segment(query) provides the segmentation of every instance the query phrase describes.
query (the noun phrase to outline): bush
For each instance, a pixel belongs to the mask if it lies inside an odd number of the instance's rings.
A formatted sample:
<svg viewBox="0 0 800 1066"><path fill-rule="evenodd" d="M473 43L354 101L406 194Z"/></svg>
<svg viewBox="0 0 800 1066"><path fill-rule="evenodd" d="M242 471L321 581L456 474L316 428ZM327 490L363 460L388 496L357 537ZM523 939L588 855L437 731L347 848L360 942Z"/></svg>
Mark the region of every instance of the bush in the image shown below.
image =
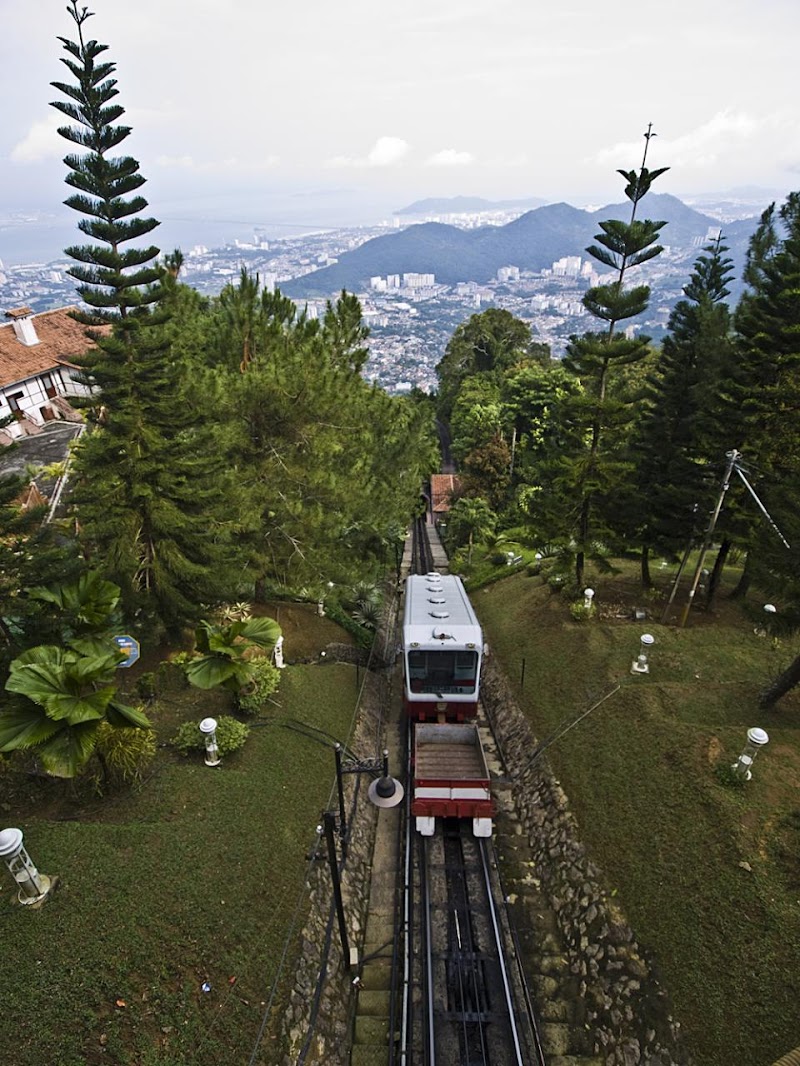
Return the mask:
<svg viewBox="0 0 800 1066"><path fill-rule="evenodd" d="M157 685L156 676L154 672L145 672L137 679L135 684L136 690L139 696L144 699L151 699L155 698Z"/></svg>
<svg viewBox="0 0 800 1066"><path fill-rule="evenodd" d="M153 730L145 728L114 727L103 721L97 728L96 751L100 765L93 770L92 779L95 789L101 793L107 789L132 784L140 780L156 754L157 736Z"/></svg>
<svg viewBox="0 0 800 1066"><path fill-rule="evenodd" d="M220 756L227 755L241 748L246 741L250 731L248 726L227 715L222 715L217 718L216 740ZM195 751L205 751L205 739L199 728L199 722L193 720L182 724L170 743L183 755Z"/></svg>
<svg viewBox="0 0 800 1066"><path fill-rule="evenodd" d="M570 603L569 610L570 614L573 620L579 623L585 622L591 619L595 613L594 603L587 606L584 601Z"/></svg>
<svg viewBox="0 0 800 1066"><path fill-rule="evenodd" d="M280 670L272 664L270 660L264 657L252 660L249 664L252 673L251 680L244 690L237 695L237 708L243 715L257 715L270 695L277 690L280 680Z"/></svg>

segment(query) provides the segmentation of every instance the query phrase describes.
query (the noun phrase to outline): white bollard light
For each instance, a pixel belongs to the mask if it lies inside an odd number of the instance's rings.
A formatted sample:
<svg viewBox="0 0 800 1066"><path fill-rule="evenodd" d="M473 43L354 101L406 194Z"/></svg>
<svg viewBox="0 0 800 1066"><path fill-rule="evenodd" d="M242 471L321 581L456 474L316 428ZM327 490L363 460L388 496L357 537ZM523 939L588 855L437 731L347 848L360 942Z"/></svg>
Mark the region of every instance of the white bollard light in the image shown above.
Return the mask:
<svg viewBox="0 0 800 1066"><path fill-rule="evenodd" d="M274 665L279 669L283 669L285 666L283 651L284 638L281 634L277 639L274 647L273 654Z"/></svg>
<svg viewBox="0 0 800 1066"><path fill-rule="evenodd" d="M16 884L18 891L18 901L25 905L37 903L46 897L52 885L50 877L40 873L30 858L23 844L23 833L17 828L10 828L0 832L0 854Z"/></svg>
<svg viewBox="0 0 800 1066"><path fill-rule="evenodd" d="M632 662L631 673L636 674L645 674L649 673L648 651L655 642L655 638L650 634L643 634L640 639L640 652L636 659Z"/></svg>
<svg viewBox="0 0 800 1066"><path fill-rule="evenodd" d="M590 611L592 607L592 602L595 595L595 591L591 588L585 588L584 591L584 606L587 611Z"/></svg>
<svg viewBox="0 0 800 1066"><path fill-rule="evenodd" d="M752 766L758 751L768 743L769 739L767 732L759 727L753 727L748 730L745 746L737 761L732 767L737 777L744 780L752 780Z"/></svg>
<svg viewBox="0 0 800 1066"><path fill-rule="evenodd" d="M206 752L204 761L207 766L214 767L220 765L221 761L216 738L217 721L212 717L207 717L200 722L199 728L204 737Z"/></svg>

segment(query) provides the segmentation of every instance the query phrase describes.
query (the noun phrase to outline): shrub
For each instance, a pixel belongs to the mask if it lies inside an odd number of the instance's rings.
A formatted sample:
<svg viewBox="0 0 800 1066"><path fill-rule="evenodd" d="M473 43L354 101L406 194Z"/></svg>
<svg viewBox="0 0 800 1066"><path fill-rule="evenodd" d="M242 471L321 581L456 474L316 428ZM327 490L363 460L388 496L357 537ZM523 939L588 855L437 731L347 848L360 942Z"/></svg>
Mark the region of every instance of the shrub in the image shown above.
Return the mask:
<svg viewBox="0 0 800 1066"><path fill-rule="evenodd" d="M272 664L270 660L265 658L251 660L250 665L252 672L251 681L236 697L238 710L245 715L255 715L260 711L270 695L277 690L280 680L280 670Z"/></svg>
<svg viewBox="0 0 800 1066"><path fill-rule="evenodd" d="M153 730L144 728L113 727L105 722L101 722L98 727L96 737L96 750L99 764L92 772L92 781L97 791L101 793L108 789L132 784L140 780L156 754L157 736Z"/></svg>
<svg viewBox="0 0 800 1066"><path fill-rule="evenodd" d="M217 718L216 740L220 756L229 754L241 748L246 741L250 731L249 726L227 715L222 715ZM205 751L205 740L199 729L199 722L192 720L182 724L170 742L180 753L185 754L194 751Z"/></svg>
<svg viewBox="0 0 800 1066"><path fill-rule="evenodd" d="M155 698L157 685L155 672L145 672L137 679L135 684L136 690L139 696L144 699L151 699Z"/></svg>
<svg viewBox="0 0 800 1066"><path fill-rule="evenodd" d="M587 606L584 601L578 601L570 604L569 609L570 614L573 620L579 623L585 622L591 619L595 613L594 603Z"/></svg>

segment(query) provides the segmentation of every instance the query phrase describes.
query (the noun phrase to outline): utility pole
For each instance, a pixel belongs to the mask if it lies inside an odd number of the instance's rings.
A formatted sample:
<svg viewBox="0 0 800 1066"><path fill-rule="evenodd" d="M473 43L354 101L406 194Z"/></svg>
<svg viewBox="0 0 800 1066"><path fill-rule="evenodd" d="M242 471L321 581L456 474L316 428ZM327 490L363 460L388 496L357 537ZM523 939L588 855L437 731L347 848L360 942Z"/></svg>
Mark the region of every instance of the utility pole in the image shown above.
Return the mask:
<svg viewBox="0 0 800 1066"><path fill-rule="evenodd" d="M731 476L740 453L735 449L725 454L728 460L719 496L707 527L688 597L679 621L679 628L683 628L688 618L700 580L703 564L712 540L715 527L721 510L725 495L729 489Z"/></svg>

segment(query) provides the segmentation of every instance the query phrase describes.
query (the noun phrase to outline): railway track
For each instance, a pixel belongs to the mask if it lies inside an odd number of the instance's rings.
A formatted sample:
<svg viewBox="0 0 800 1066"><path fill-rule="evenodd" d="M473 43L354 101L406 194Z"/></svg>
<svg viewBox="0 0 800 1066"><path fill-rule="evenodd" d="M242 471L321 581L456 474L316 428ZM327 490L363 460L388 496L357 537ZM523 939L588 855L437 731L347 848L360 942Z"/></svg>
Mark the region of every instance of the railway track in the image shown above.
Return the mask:
<svg viewBox="0 0 800 1066"><path fill-rule="evenodd" d="M492 842L473 837L471 820L439 820L435 835L428 839L415 832L409 803L406 809L403 909L404 973L399 1043L390 1056L390 1062L408 1066L545 1066L528 990L514 949L515 937L509 925ZM433 566L424 517L413 524L412 572L426 574ZM409 732L408 764L411 758L411 741Z"/></svg>

